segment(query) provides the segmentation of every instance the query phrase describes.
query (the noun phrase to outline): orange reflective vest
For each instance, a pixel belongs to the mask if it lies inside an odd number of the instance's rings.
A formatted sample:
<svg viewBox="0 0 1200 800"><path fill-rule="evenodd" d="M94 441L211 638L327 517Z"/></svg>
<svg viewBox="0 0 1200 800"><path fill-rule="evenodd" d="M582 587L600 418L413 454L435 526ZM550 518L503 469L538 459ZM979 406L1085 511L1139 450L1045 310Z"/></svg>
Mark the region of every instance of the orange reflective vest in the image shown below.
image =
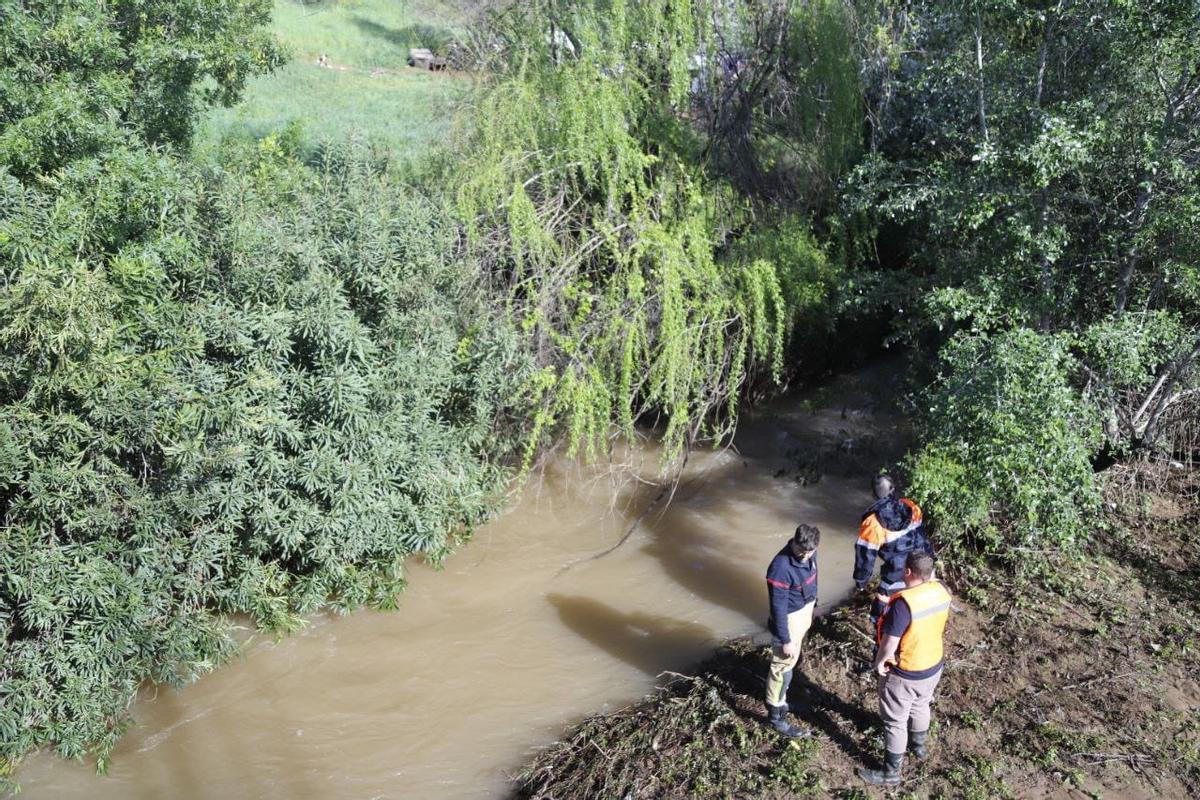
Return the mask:
<svg viewBox="0 0 1200 800"><path fill-rule="evenodd" d="M951 595L939 581L929 580L919 585L901 590L889 598L889 610L892 603L901 598L905 599L911 614L911 622L901 638L895 655L894 664L900 669L911 672L917 672L934 667L943 660L943 635L950 613ZM885 614L881 615L877 623L877 644L882 646Z"/></svg>
<svg viewBox="0 0 1200 800"><path fill-rule="evenodd" d="M880 573L880 592L890 594L904 587L903 577L906 558L912 551L933 552L924 531L922 510L909 498L900 498L898 502L907 507L911 521L904 527L893 531L884 527L873 510L865 514L861 523L855 553L854 581L861 586L869 580L874 570L874 563L877 556L883 561Z"/></svg>
<svg viewBox="0 0 1200 800"><path fill-rule="evenodd" d="M911 515L911 519L907 527L897 531L890 531L880 523L875 513L869 513L864 517L860 526L859 535L860 541L877 549L885 544L898 538L920 527L923 522L923 512L915 502L907 498L900 498L899 502L907 507Z"/></svg>

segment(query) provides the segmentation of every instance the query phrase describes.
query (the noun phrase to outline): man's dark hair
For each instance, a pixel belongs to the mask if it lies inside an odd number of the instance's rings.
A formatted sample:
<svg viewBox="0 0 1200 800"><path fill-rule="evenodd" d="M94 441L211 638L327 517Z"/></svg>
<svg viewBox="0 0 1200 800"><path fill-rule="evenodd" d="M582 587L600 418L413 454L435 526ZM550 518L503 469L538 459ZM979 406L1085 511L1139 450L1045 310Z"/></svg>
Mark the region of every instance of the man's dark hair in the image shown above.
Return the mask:
<svg viewBox="0 0 1200 800"><path fill-rule="evenodd" d="M896 491L895 481L891 476L885 473L877 476L873 480L872 487L875 498L879 500L892 496Z"/></svg>
<svg viewBox="0 0 1200 800"><path fill-rule="evenodd" d="M908 555L906 561L906 566L914 575L922 580L927 580L932 576L934 567L934 559L932 555L922 552L913 552Z"/></svg>
<svg viewBox="0 0 1200 800"><path fill-rule="evenodd" d="M800 524L796 529L793 537L793 541L799 548L805 552L817 549L820 539L820 530L815 526L807 524Z"/></svg>

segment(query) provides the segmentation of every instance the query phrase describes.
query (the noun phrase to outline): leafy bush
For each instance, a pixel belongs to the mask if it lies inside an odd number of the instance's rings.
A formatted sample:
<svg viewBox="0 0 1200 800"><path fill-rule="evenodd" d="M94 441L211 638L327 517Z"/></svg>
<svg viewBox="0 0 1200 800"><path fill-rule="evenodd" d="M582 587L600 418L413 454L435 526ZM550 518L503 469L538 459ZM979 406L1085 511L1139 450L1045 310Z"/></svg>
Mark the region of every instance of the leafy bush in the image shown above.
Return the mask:
<svg viewBox="0 0 1200 800"><path fill-rule="evenodd" d="M799 214L781 214L774 220L762 219L732 242L721 255L721 260L744 269L757 262L759 268L773 271L779 283L779 290L786 316L779 321L785 326L783 337L790 345L776 354L777 358L788 358L786 368L794 369L807 363L825 368L845 365L833 364L846 347L830 348L838 322L844 316L836 294L845 281L841 263L829 256L817 240L805 218ZM786 366L777 362L774 367L778 373Z"/></svg>
<svg viewBox="0 0 1200 800"><path fill-rule="evenodd" d="M1066 338L1020 329L993 335L959 334L943 350L938 379L918 400L921 404L921 448L909 459L914 493L928 506L943 541L974 541L987 549L1017 544L1039 548L1071 544L1083 535L1098 501L1090 458L1102 439L1096 415L1071 384L1072 363Z"/></svg>
<svg viewBox="0 0 1200 800"><path fill-rule="evenodd" d="M910 341L940 344L948 333L964 328L981 334L1020 327L1079 337L1077 355L1086 368L1073 373L1074 385L1100 408L1113 451L1166 451L1177 438L1167 428L1186 411L1200 353L1200 248L1191 232L1200 220L1200 189L1193 152L1200 130L1200 16L1186 3L1070 3L1036 8L1012 3L980 4L968 10L934 2L898 3L886 0L876 6L881 44L868 72L868 120L873 148L845 182L844 213L875 227L884 270L890 256L904 263L910 291L902 306L913 311L904 327Z"/></svg>
<svg viewBox="0 0 1200 800"><path fill-rule="evenodd" d="M402 558L416 552L436 560L493 506L506 439L498 418L525 371L514 337L479 294L476 268L454 257L457 233L436 205L354 156L330 154L316 171L298 164L276 138L268 138L249 157L203 176L161 154L133 148L75 161L53 180L29 186L0 173L0 639L4 701L0 708L0 757L11 760L45 743L74 758L94 749L104 763L141 681L183 681L213 667L230 649L220 613L246 613L264 627L283 630L299 625L298 615L321 607L388 606L403 585Z"/></svg>
<svg viewBox="0 0 1200 800"><path fill-rule="evenodd" d="M1087 396L1103 415L1105 433L1109 444L1116 452L1127 454L1132 446L1180 458L1193 459L1196 447L1194 413L1188 406L1200 392L1200 332L1188 326L1185 315L1168 311L1150 311L1126 314L1092 324L1080 335L1077 354L1086 378Z"/></svg>

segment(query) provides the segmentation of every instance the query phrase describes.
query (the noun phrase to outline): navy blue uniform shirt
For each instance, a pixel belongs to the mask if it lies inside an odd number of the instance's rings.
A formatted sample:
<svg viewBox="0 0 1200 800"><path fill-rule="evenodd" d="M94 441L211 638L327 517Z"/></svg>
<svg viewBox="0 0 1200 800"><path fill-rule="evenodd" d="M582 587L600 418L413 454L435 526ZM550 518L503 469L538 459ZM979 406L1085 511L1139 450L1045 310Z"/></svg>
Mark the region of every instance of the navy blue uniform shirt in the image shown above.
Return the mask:
<svg viewBox="0 0 1200 800"><path fill-rule="evenodd" d="M768 627L773 636L775 645L789 644L788 615L815 601L817 596L817 564L816 555L807 560L795 557L790 542L771 560L766 576L770 608Z"/></svg>

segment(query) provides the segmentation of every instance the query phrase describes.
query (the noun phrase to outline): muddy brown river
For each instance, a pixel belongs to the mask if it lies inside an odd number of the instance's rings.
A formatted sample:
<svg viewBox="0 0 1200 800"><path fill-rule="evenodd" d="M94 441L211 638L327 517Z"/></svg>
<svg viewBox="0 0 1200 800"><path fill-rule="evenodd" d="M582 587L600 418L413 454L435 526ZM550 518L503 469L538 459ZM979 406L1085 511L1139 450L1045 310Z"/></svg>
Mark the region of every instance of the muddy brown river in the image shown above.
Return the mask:
<svg viewBox="0 0 1200 800"><path fill-rule="evenodd" d="M652 690L663 670L687 670L726 637L762 631L766 614L765 567L800 520L820 525L822 532L819 612L842 600L851 586L852 547L871 472L895 455L894 416L874 411L863 388L877 382L871 372L833 382L818 394L769 406L744 419L733 449L693 454L672 503L647 508L662 491L653 481L657 457L650 446L632 453L630 469L609 470L552 462L528 484L520 498L438 570L414 564L397 612L315 617L304 631L275 643L268 637L251 638L240 658L182 690L149 686L132 709L136 724L116 748L108 776L96 776L93 767L44 753L28 758L16 775L28 800L76 798L160 798L232 800L242 798L494 798L510 790L509 778L537 747L549 743L588 713L619 708ZM612 553L591 558L620 540L640 517L632 535Z"/></svg>

